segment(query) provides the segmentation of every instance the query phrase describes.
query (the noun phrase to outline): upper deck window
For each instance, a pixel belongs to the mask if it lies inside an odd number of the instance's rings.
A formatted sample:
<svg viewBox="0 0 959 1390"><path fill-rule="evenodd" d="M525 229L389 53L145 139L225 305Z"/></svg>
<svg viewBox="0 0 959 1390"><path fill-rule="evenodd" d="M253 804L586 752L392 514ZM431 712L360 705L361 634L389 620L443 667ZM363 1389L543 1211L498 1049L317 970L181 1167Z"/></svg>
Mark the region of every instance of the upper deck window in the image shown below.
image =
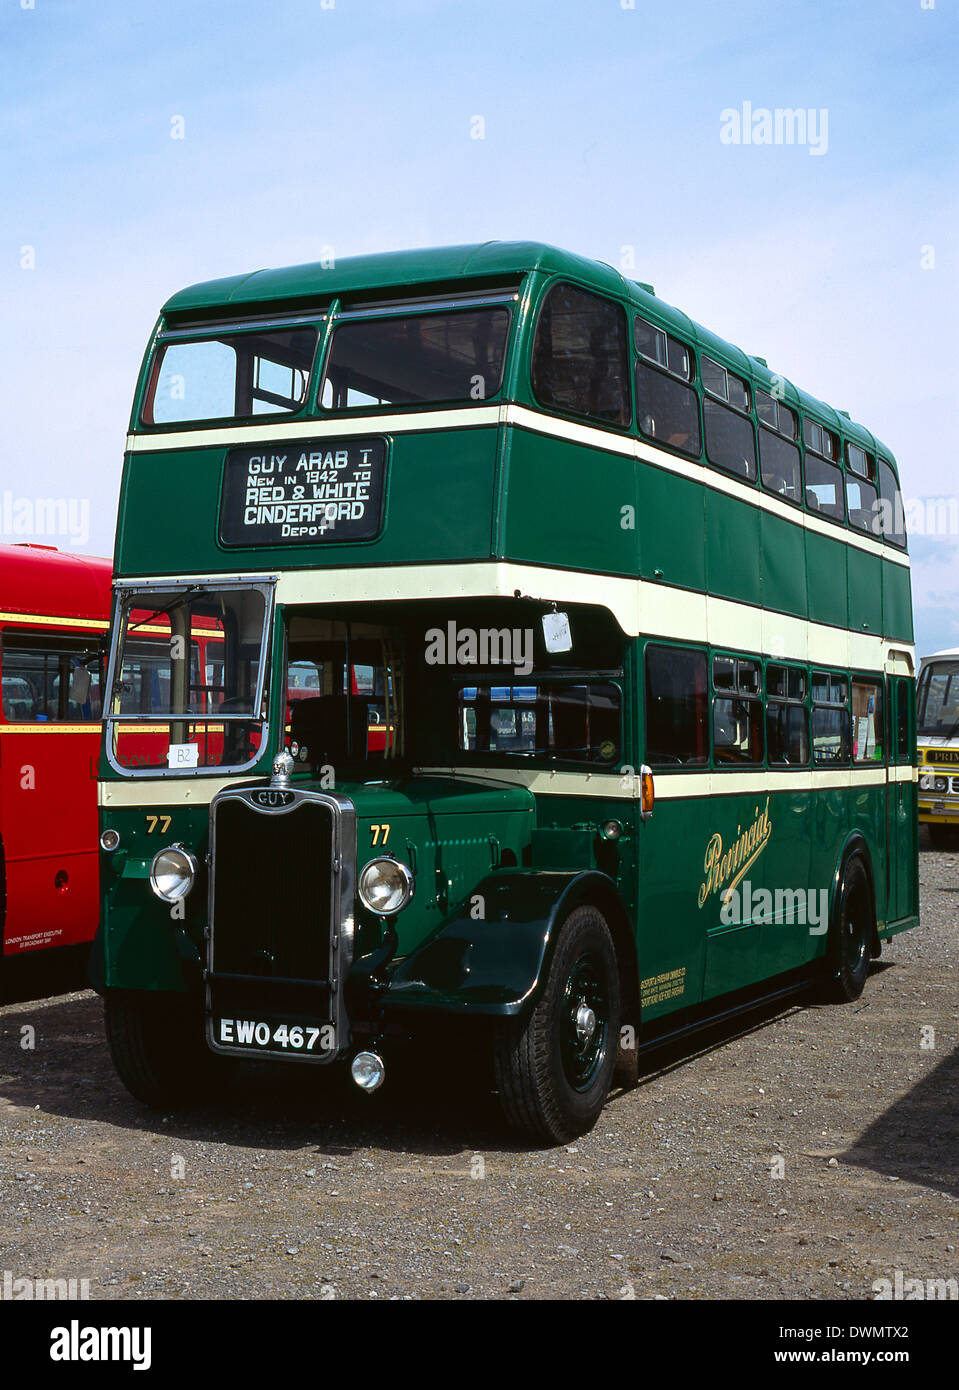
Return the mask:
<svg viewBox="0 0 959 1390"><path fill-rule="evenodd" d="M636 365L636 388L639 423L642 434L658 443L664 443L688 455L699 457L701 449L698 397L691 383L693 374L693 355L686 345L637 315L634 324L634 342L641 359Z"/></svg>
<svg viewBox="0 0 959 1390"><path fill-rule="evenodd" d="M316 327L284 327L270 329L161 339L150 372L142 418L146 426L297 412L305 403L310 372L317 340Z"/></svg>
<svg viewBox="0 0 959 1390"><path fill-rule="evenodd" d="M532 355L532 389L541 405L621 426L629 423L631 416L628 388L628 351L625 313L619 304L566 283L558 283L548 292L539 315Z"/></svg>
<svg viewBox="0 0 959 1390"><path fill-rule="evenodd" d="M808 417L803 417L803 434L806 450L832 461L838 460L839 456L838 440L836 435L827 428Z"/></svg>
<svg viewBox="0 0 959 1390"><path fill-rule="evenodd" d="M752 421L748 417L750 394L748 384L713 359L704 355L700 362L701 377L706 393L703 403L706 454L710 464L754 482L756 475L755 445Z"/></svg>
<svg viewBox="0 0 959 1390"><path fill-rule="evenodd" d="M801 502L801 476L799 450L791 441L797 438L798 430L797 415L792 409L769 393L759 389L755 392L757 412L762 427L760 431L760 469L763 486L788 501L797 504Z"/></svg>
<svg viewBox="0 0 959 1390"><path fill-rule="evenodd" d="M796 413L779 399L762 390L756 390L757 413L762 424L790 439L795 439L798 434Z"/></svg>
<svg viewBox="0 0 959 1390"><path fill-rule="evenodd" d="M881 505L882 529L884 537L898 547L905 547L906 540L904 510L901 493L893 468L886 460L879 458L878 465Z"/></svg>
<svg viewBox="0 0 959 1390"><path fill-rule="evenodd" d="M324 409L338 410L462 401L481 401L497 395L502 385L510 320L509 309L498 306L401 313L395 316L363 315L339 323L335 328L321 391L321 402Z"/></svg>
<svg viewBox="0 0 959 1390"><path fill-rule="evenodd" d="M846 481L847 507L849 521L852 526L863 531L878 535L881 530L881 519L879 509L875 456L848 442L846 448L848 470Z"/></svg>
<svg viewBox="0 0 959 1390"><path fill-rule="evenodd" d="M839 467L814 454L807 452L805 464L805 494L807 508L811 511L821 513L837 521L843 521L845 516L843 492L843 476Z"/></svg>
<svg viewBox="0 0 959 1390"><path fill-rule="evenodd" d="M729 371L719 363L704 355L701 359L701 374L703 385L707 391L725 401L738 411L747 412L750 407L749 387L745 381Z"/></svg>

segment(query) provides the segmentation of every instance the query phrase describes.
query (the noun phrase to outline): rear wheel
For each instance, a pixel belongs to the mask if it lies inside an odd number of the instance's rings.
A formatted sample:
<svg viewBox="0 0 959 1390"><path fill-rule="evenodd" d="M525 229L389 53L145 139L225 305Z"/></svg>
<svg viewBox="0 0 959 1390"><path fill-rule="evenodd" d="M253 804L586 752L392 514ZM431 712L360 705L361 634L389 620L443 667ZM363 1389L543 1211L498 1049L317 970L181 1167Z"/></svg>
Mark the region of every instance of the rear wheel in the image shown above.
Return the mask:
<svg viewBox="0 0 959 1390"><path fill-rule="evenodd" d="M105 995L105 1020L107 1040L116 1071L127 1089L138 1099L152 1108L169 1109L197 1102L208 1094L219 1060L205 1044L203 1010L195 996L156 994L143 991L118 992Z"/></svg>
<svg viewBox="0 0 959 1390"><path fill-rule="evenodd" d="M829 960L830 975L826 983L825 996L832 1002L850 1002L860 997L868 974L873 921L872 900L867 871L861 859L853 856L844 865L837 900Z"/></svg>
<svg viewBox="0 0 959 1390"><path fill-rule="evenodd" d="M558 1144L585 1132L595 1124L608 1094L616 1061L620 1018L620 991L615 949L606 921L596 908L585 906L573 910L560 929L543 991L535 1007L525 1018L505 1020L498 1028L494 1056L496 1079L502 1108L510 1126L534 1138Z"/></svg>

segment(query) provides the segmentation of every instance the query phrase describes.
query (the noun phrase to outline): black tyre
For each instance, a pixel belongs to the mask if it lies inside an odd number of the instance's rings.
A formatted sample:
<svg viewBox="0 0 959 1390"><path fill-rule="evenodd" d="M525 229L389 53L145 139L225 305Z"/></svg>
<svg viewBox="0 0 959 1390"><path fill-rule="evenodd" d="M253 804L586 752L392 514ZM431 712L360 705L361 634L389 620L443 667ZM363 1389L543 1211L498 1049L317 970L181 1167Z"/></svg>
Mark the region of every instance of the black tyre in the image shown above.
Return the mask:
<svg viewBox="0 0 959 1390"><path fill-rule="evenodd" d="M844 864L838 892L827 960L829 973L825 989L826 998L832 1002L851 1002L861 996L868 975L873 923L873 908L868 873L861 859L853 856Z"/></svg>
<svg viewBox="0 0 959 1390"><path fill-rule="evenodd" d="M534 1008L524 1018L505 1020L497 1030L494 1057L496 1081L502 1109L510 1126L536 1139L558 1144L588 1131L596 1122L609 1091L616 1061L620 1019L620 993L616 953L606 920L596 908L585 906L575 909L561 926L542 993Z"/></svg>
<svg viewBox="0 0 959 1390"><path fill-rule="evenodd" d="M137 991L108 993L105 998L105 1024L108 1043L115 1068L124 1085L136 1098L152 1108L171 1109L196 1103L209 1093L220 1059L210 1052L205 1043L203 1010L195 996L161 995Z"/></svg>

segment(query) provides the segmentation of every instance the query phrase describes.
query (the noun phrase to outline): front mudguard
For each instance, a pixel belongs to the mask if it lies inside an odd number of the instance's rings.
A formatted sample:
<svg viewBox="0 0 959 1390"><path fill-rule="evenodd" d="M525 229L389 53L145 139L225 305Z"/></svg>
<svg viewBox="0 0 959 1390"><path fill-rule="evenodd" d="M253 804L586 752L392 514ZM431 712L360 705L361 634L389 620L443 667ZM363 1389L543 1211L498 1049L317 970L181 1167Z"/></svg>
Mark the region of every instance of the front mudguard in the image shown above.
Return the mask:
<svg viewBox="0 0 959 1390"><path fill-rule="evenodd" d="M484 878L456 913L392 969L382 1001L386 1013L437 1012L460 1015L516 1016L533 1003L545 977L558 929L571 910L583 902L593 903L609 915L626 914L612 879L597 871L534 870L518 868L501 870Z"/></svg>

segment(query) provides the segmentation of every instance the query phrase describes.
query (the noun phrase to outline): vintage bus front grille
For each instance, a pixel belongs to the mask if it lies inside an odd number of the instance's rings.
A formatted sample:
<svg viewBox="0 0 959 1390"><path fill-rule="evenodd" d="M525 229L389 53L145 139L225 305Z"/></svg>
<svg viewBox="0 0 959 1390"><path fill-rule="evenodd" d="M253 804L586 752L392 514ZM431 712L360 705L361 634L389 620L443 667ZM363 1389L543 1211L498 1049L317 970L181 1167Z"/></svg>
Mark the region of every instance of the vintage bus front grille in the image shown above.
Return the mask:
<svg viewBox="0 0 959 1390"><path fill-rule="evenodd" d="M344 862L343 848L356 836L352 806L303 793L276 795L247 789L215 798L211 811L211 882L207 982L208 1012L213 1019L224 1015L337 1024L352 935L352 861Z"/></svg>

